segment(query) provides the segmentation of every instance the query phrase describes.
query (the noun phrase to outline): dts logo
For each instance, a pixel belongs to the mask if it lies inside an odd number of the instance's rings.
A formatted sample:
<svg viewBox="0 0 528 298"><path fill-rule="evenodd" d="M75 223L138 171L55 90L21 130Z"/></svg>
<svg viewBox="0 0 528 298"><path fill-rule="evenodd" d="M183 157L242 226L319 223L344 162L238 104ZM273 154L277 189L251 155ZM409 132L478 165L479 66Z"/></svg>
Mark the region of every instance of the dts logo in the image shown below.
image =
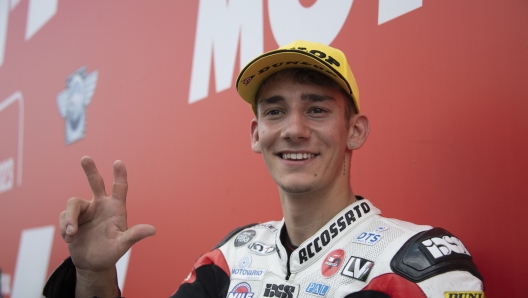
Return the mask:
<svg viewBox="0 0 528 298"><path fill-rule="evenodd" d="M286 285L266 284L266 288L263 296L266 297L270 297L289 298L293 298L293 294L295 291L295 286Z"/></svg>

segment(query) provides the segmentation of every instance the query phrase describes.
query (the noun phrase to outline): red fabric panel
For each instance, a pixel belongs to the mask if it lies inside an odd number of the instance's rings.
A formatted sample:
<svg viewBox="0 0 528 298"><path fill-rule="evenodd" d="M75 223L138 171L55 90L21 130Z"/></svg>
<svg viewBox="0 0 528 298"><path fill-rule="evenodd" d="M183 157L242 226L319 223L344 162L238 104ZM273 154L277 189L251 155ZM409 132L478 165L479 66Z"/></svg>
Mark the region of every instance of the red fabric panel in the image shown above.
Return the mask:
<svg viewBox="0 0 528 298"><path fill-rule="evenodd" d="M375 278L364 288L361 290L373 290L382 292L388 295L393 298L417 298L426 297L424 293L418 285L394 273L385 274Z"/></svg>
<svg viewBox="0 0 528 298"><path fill-rule="evenodd" d="M216 249L203 255L195 262L194 267L192 271L189 275L182 283L193 283L196 279L196 269L204 265L208 265L213 264L219 267L230 277L230 273L229 268L225 259L222 253L219 249Z"/></svg>

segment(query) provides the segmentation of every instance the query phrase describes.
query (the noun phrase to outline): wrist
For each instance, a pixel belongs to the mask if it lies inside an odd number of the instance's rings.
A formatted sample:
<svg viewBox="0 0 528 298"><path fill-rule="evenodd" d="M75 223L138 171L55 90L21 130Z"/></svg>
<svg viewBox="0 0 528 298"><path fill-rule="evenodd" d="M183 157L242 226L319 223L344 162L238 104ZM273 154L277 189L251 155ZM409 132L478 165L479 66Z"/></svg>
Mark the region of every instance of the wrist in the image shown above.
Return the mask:
<svg viewBox="0 0 528 298"><path fill-rule="evenodd" d="M92 298L96 297L101 298L109 298L120 297L120 293L117 282L117 273L115 267L111 268L112 269L101 271L94 271L90 270L76 269L76 274L77 278L75 296L77 298Z"/></svg>

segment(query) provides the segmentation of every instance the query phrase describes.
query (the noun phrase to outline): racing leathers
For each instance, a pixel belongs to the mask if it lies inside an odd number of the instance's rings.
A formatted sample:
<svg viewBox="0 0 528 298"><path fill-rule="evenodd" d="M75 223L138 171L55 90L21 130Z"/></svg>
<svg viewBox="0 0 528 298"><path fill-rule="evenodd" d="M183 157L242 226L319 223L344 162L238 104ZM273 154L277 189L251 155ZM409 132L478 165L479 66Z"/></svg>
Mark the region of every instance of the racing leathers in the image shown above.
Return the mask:
<svg viewBox="0 0 528 298"><path fill-rule="evenodd" d="M484 298L482 277L473 263L470 253L460 240L445 230L382 217L379 210L369 201L358 196L358 201L344 209L317 232L290 253L281 240L281 230L284 234L284 221L259 224L235 230L210 252L201 256L194 265L194 269L172 297L218 297L241 298L272 297L289 298L297 297L400 298L418 297Z"/></svg>
<svg viewBox="0 0 528 298"><path fill-rule="evenodd" d="M281 235L287 235L283 221L275 221L243 227L233 231L211 251L203 255L195 262L193 269L171 298L248 298L267 297L290 298L316 297L353 298L403 298L426 297L459 298L484 298L482 277L473 262L470 253L460 240L445 230L382 217L380 210L373 206L371 202L358 196L358 201L341 211L315 234L296 248L290 248L281 241ZM75 267L69 257L50 277L44 290L44 296L50 298L75 296Z"/></svg>

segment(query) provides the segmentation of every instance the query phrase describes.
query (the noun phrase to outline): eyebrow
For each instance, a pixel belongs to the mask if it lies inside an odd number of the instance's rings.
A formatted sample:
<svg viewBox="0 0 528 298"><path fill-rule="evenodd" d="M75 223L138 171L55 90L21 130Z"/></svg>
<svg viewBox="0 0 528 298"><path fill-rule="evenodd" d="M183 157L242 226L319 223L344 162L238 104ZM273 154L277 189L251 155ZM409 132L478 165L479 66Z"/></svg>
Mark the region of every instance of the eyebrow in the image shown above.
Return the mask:
<svg viewBox="0 0 528 298"><path fill-rule="evenodd" d="M334 100L336 99L331 96L312 93L305 93L301 94L301 100L304 101L321 102L330 100ZM259 104L274 104L279 102L283 102L285 101L284 97L283 97L279 95L275 95L260 101L259 100Z"/></svg>
<svg viewBox="0 0 528 298"><path fill-rule="evenodd" d="M306 101L308 100L314 102L321 102L331 100L335 100L332 96L321 94L308 93L304 93L302 94L301 95L301 99L302 101Z"/></svg>

